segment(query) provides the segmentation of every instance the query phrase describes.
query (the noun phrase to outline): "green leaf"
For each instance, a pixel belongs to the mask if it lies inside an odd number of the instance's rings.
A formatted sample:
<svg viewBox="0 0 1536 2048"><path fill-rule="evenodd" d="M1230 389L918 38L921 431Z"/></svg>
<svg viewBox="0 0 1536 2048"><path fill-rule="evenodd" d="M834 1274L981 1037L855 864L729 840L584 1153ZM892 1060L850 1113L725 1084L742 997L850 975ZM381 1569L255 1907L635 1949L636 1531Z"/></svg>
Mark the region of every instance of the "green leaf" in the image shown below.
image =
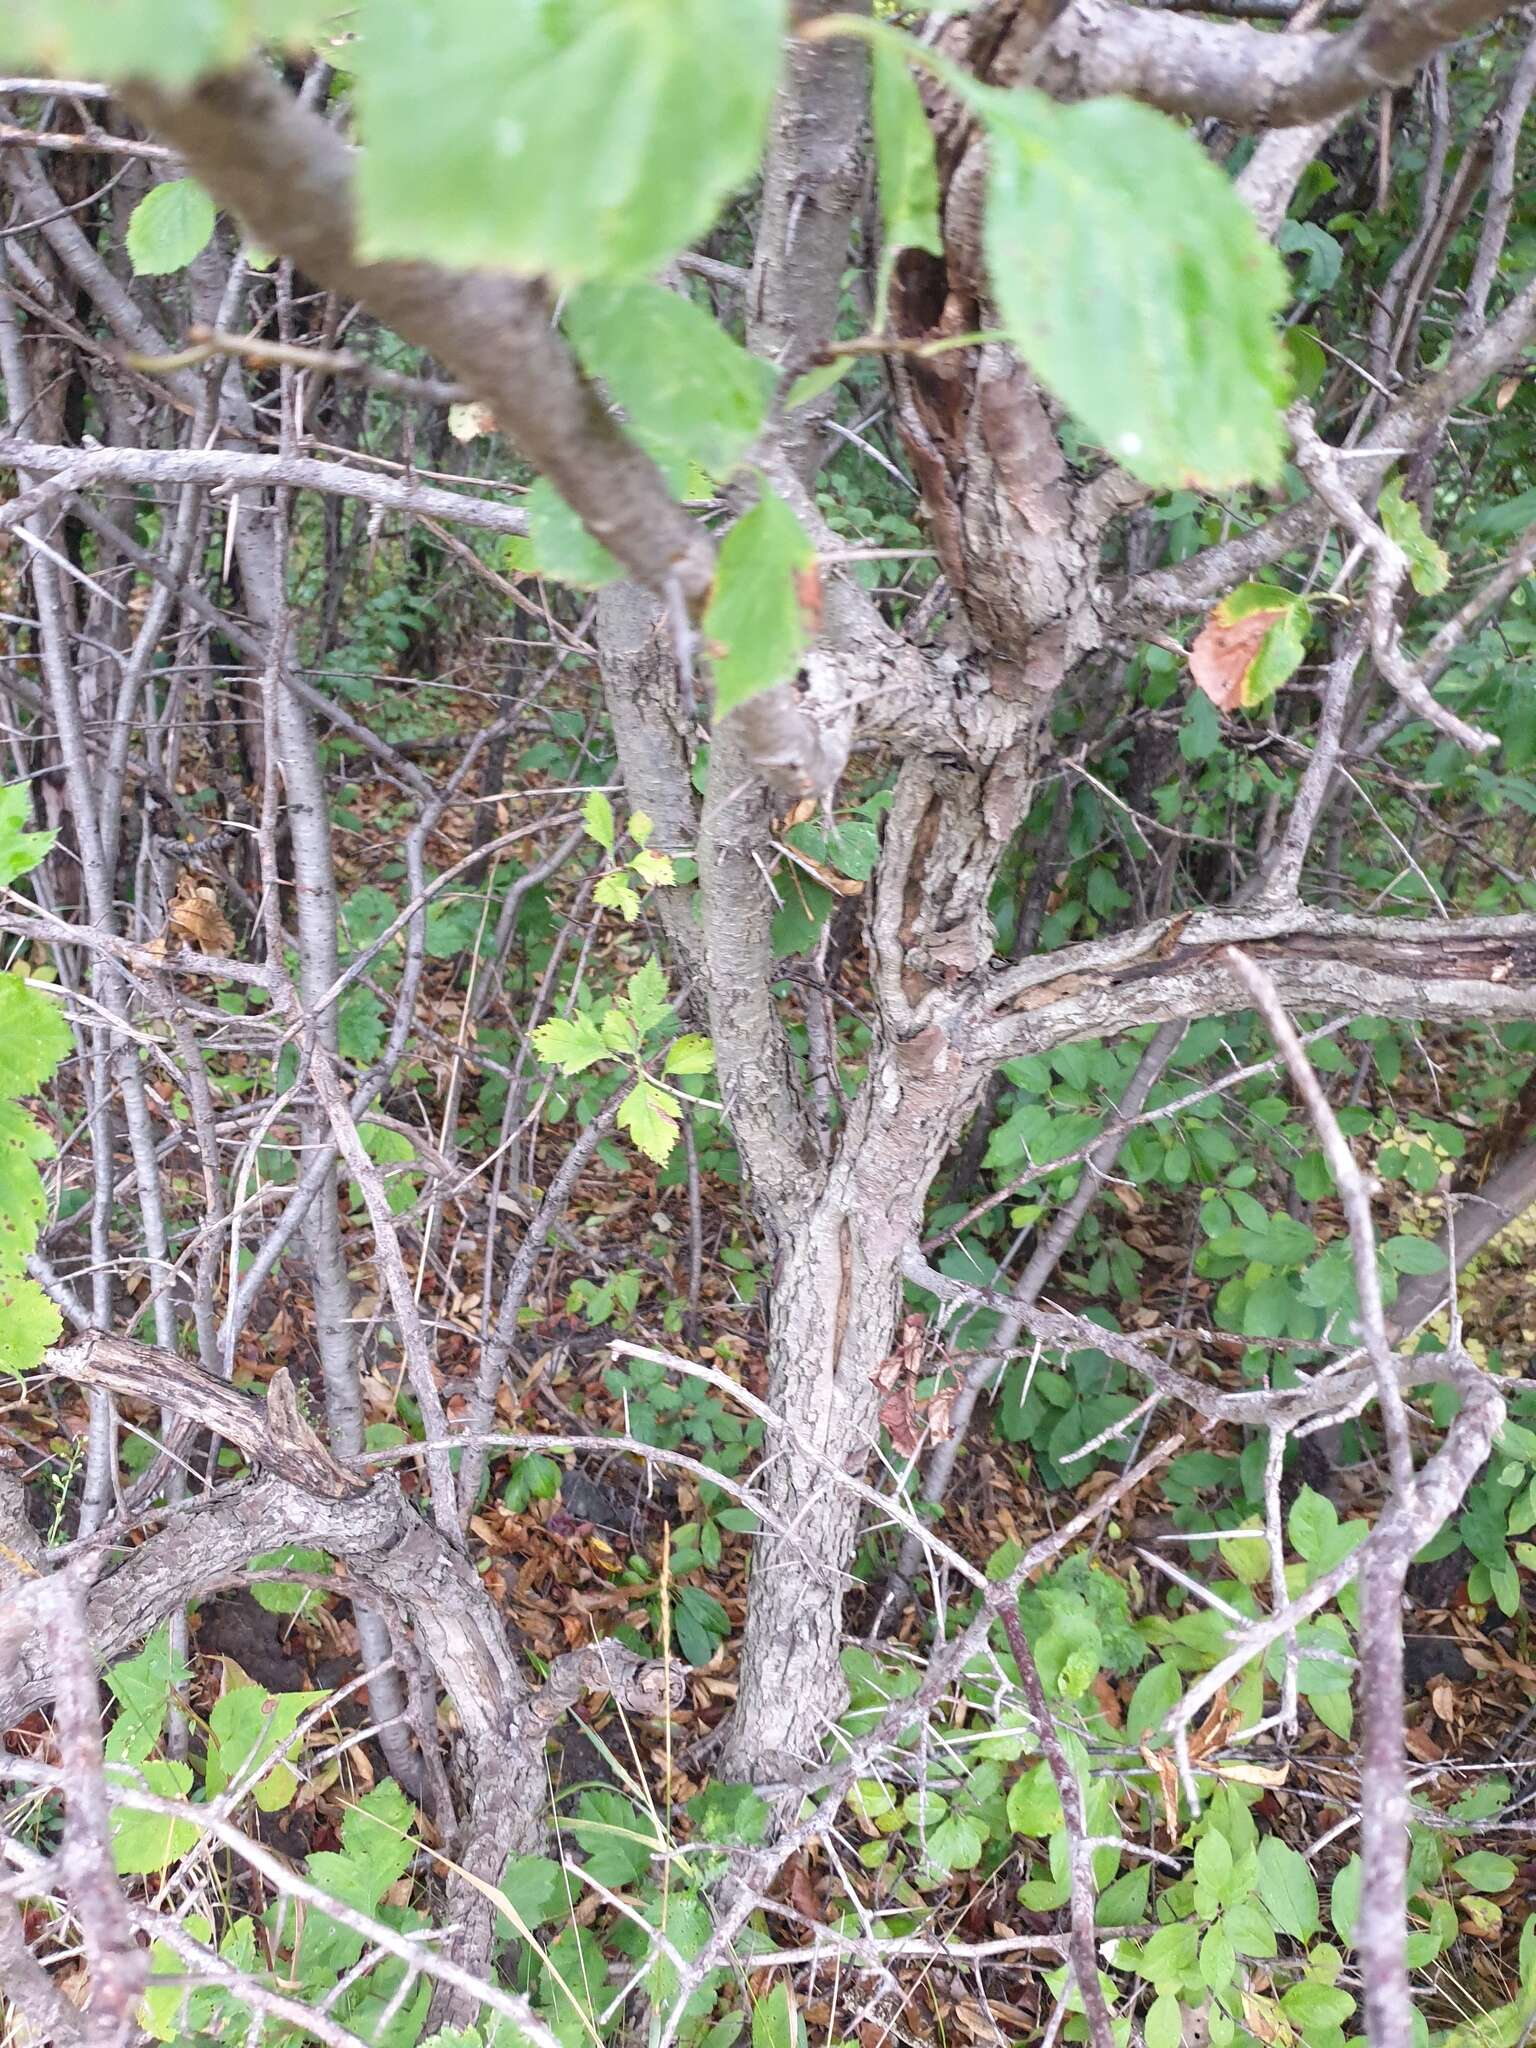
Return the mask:
<svg viewBox="0 0 1536 2048"><path fill-rule="evenodd" d="M692 1821L696 1839L718 1846L752 1846L764 1840L772 1815L767 1803L750 1785L712 1782L687 1802L686 1809Z"/></svg>
<svg viewBox="0 0 1536 2048"><path fill-rule="evenodd" d="M752 2013L751 2036L752 2048L804 2048L806 2033L804 2021L799 2017L787 1980L781 1977L769 1996L756 2002Z"/></svg>
<svg viewBox="0 0 1536 2048"><path fill-rule="evenodd" d="M670 1075L688 1076L705 1074L712 1071L715 1063L712 1040L696 1034L686 1034L676 1040L668 1049L664 1064L664 1072Z"/></svg>
<svg viewBox="0 0 1536 2048"><path fill-rule="evenodd" d="M750 179L760 154L780 66L784 0L736 0L725 10L713 0L547 0L540 7L497 0L458 0L449 30L436 0L397 0L368 11L365 34L356 46L362 150L358 173L363 258L426 257L442 263L547 274L559 284L649 276L709 228L725 199Z"/></svg>
<svg viewBox="0 0 1536 2048"><path fill-rule="evenodd" d="M1401 475L1394 475L1379 493L1378 510L1383 529L1408 558L1410 581L1419 595L1434 596L1443 591L1450 580L1450 565L1445 550L1427 534L1418 505L1405 497Z"/></svg>
<svg viewBox="0 0 1536 2048"><path fill-rule="evenodd" d="M642 1077L625 1097L618 1110L618 1125L628 1132L639 1151L658 1165L666 1164L677 1141L679 1109L671 1097Z"/></svg>
<svg viewBox="0 0 1536 2048"><path fill-rule="evenodd" d="M0 1094L11 1096L28 1095L38 1092L72 1050L73 1041L59 1002L37 989L29 987L21 973L0 971Z"/></svg>
<svg viewBox="0 0 1536 2048"><path fill-rule="evenodd" d="M975 1868L980 1861L986 1838L985 1831L972 1815L952 1812L928 1833L924 1847L926 1858L931 1867L940 1871L967 1870Z"/></svg>
<svg viewBox="0 0 1536 2048"><path fill-rule="evenodd" d="M0 1370L20 1374L33 1370L41 1361L45 1352L58 1341L63 1328L60 1312L38 1284L0 1260Z"/></svg>
<svg viewBox="0 0 1536 2048"><path fill-rule="evenodd" d="M562 1865L543 1855L527 1854L509 1860L500 1890L523 1927L531 1929L548 1922L566 1917L572 1909L571 1886Z"/></svg>
<svg viewBox="0 0 1536 2048"><path fill-rule="evenodd" d="M1278 1953L1275 1932L1270 1917L1260 1904L1251 1899L1241 1899L1228 1908L1223 1917L1223 1923L1236 1954L1254 1958L1268 1958Z"/></svg>
<svg viewBox="0 0 1536 2048"><path fill-rule="evenodd" d="M1428 1275L1443 1271L1447 1262L1444 1250L1430 1240L1408 1234L1389 1237L1381 1246L1381 1255L1386 1264L1398 1273Z"/></svg>
<svg viewBox="0 0 1536 2048"><path fill-rule="evenodd" d="M1023 1774L1008 1791L1006 1814L1009 1825L1016 1833L1042 1838L1060 1830L1064 1823L1059 1793L1048 1764L1042 1761Z"/></svg>
<svg viewBox="0 0 1536 2048"><path fill-rule="evenodd" d="M332 10L318 0L115 0L107 7L98 0L13 0L6 10L5 35L8 61L19 61L23 56L59 75L111 78L148 77L170 86L190 85L197 77L229 66L258 43L302 37Z"/></svg>
<svg viewBox="0 0 1536 2048"><path fill-rule="evenodd" d="M1231 1985L1236 1967L1236 1959L1232 1944L1222 1924L1218 1922L1207 1929L1201 1941L1199 1953L1199 1969L1202 1980L1211 1991L1223 1991Z"/></svg>
<svg viewBox="0 0 1536 2048"><path fill-rule="evenodd" d="M1280 412L1291 382L1273 319L1290 295L1283 267L1228 180L1187 132L1162 115L1126 99L1104 98L1062 107L1031 91L994 89L955 79L987 131L991 172L984 220L988 267L1002 319L1022 356L1117 461L1148 484L1215 488L1277 476L1283 451Z"/></svg>
<svg viewBox="0 0 1536 2048"><path fill-rule="evenodd" d="M202 251L212 236L215 223L214 204L205 190L193 179L176 179L156 185L135 207L128 221L125 244L136 275L164 275L182 269Z"/></svg>
<svg viewBox="0 0 1536 2048"><path fill-rule="evenodd" d="M652 1822L617 1792L601 1789L582 1794L575 1819L561 1822L562 1830L576 1841L593 1879L612 1888L622 1888L645 1874L653 1856L664 1848Z"/></svg>
<svg viewBox="0 0 1536 2048"><path fill-rule="evenodd" d="M672 886L676 880L676 871L672 859L664 853L649 849L643 849L632 858L629 864L632 871L648 886Z"/></svg>
<svg viewBox="0 0 1536 2048"><path fill-rule="evenodd" d="M895 261L902 250L915 247L937 256L944 252L939 215L939 187L933 139L905 50L884 38L873 43L872 109L883 243L875 305L883 310Z"/></svg>
<svg viewBox="0 0 1536 2048"><path fill-rule="evenodd" d="M1147 2013L1144 2030L1146 2048L1179 2048L1183 2040L1184 2011L1175 1993L1164 1991L1155 1997Z"/></svg>
<svg viewBox="0 0 1536 2048"><path fill-rule="evenodd" d="M601 544L590 536L578 516L546 479L541 477L536 480L524 500L529 526L529 539L539 573L577 588L596 590L620 578L622 567Z"/></svg>
<svg viewBox="0 0 1536 2048"><path fill-rule="evenodd" d="M288 1804L297 1788L297 1778L286 1762L270 1762L285 1748L304 1714L328 1696L323 1692L269 1693L254 1683L232 1687L219 1698L209 1716L209 1742L204 1790L211 1799L236 1779L261 1774L254 1788L255 1803L261 1812L277 1812Z"/></svg>
<svg viewBox="0 0 1536 2048"><path fill-rule="evenodd" d="M543 1062L557 1067L563 1075L573 1075L610 1056L610 1050L592 1017L584 1014L571 1019L553 1019L536 1028L532 1034L534 1049Z"/></svg>
<svg viewBox="0 0 1536 2048"><path fill-rule="evenodd" d="M1335 1930L1343 1942L1352 1943L1359 1910L1362 1875L1361 1857L1357 1854L1351 1857L1335 1876L1330 1893L1330 1917Z"/></svg>
<svg viewBox="0 0 1536 2048"><path fill-rule="evenodd" d="M1354 2013L1355 2001L1351 1995L1335 1986L1323 1984L1314 1978L1304 1978L1286 1991L1281 2000L1281 2008L1286 2016L1306 2032L1330 2028L1337 2029Z"/></svg>
<svg viewBox="0 0 1536 2048"><path fill-rule="evenodd" d="M107 1685L120 1707L106 1741L105 1752L109 1760L139 1766L157 1747L172 1694L190 1678L189 1668L172 1654L168 1627L163 1626L147 1639L141 1651L107 1670Z"/></svg>
<svg viewBox="0 0 1536 2048"><path fill-rule="evenodd" d="M748 354L706 311L680 294L647 282L630 285L590 284L571 295L563 322L585 369L602 381L625 412L637 439L657 457L696 464L711 478L724 479L737 467L761 428L776 381L773 366Z"/></svg>
<svg viewBox="0 0 1536 2048"><path fill-rule="evenodd" d="M615 872L601 877L593 890L593 900L600 907L617 910L627 923L633 923L639 915L640 898L622 873Z"/></svg>
<svg viewBox="0 0 1536 2048"><path fill-rule="evenodd" d="M607 852L613 853L616 836L613 807L607 795L602 790L593 790L588 795L583 806L582 819L585 833Z"/></svg>
<svg viewBox="0 0 1536 2048"><path fill-rule="evenodd" d="M1183 1681L1179 1670L1172 1663L1164 1662L1152 1667L1138 1682L1126 1712L1126 1735L1135 1741L1160 1724L1182 1695Z"/></svg>
<svg viewBox="0 0 1536 2048"><path fill-rule="evenodd" d="M1258 1845L1257 1895L1276 1927L1298 1940L1308 1940L1320 1926L1317 1886L1310 1867L1300 1853L1276 1836L1266 1835Z"/></svg>
<svg viewBox="0 0 1536 2048"><path fill-rule="evenodd" d="M318 1601L319 1596L312 1588L296 1583L272 1582L251 1586L252 1596L265 1611L275 1614L293 1614L303 1612ZM329 1574L330 1561L324 1552L291 1545L286 1545L250 1559L248 1569L255 1571L280 1570L284 1568L318 1574Z"/></svg>
<svg viewBox="0 0 1536 2048"><path fill-rule="evenodd" d="M193 1820L118 1806L112 1810L112 1845L115 1868L121 1877L162 1871L185 1854L200 1840L201 1831ZM194 1776L188 1764L154 1759L138 1765L147 1790L160 1798L181 1799L190 1791Z"/></svg>
<svg viewBox="0 0 1536 2048"><path fill-rule="evenodd" d="M720 547L715 584L702 624L714 666L717 709L722 715L749 698L793 676L808 640L797 579L815 563L814 549L789 506L764 484L757 505L730 530Z"/></svg>
<svg viewBox="0 0 1536 2048"><path fill-rule="evenodd" d="M643 1038L659 1027L671 1014L672 1005L666 975L658 960L652 955L628 981L626 990L629 1006L637 1029Z"/></svg>
<svg viewBox="0 0 1536 2048"><path fill-rule="evenodd" d="M1133 1926L1143 1922L1147 1918L1151 1873L1151 1864L1140 1862L1107 1885L1097 1900L1095 1911L1096 1924L1101 1927Z"/></svg>
<svg viewBox="0 0 1536 2048"><path fill-rule="evenodd" d="M1517 1865L1507 1856L1489 1851L1475 1851L1457 1860L1453 1867L1469 1886L1479 1892L1490 1894L1502 1893L1512 1887L1517 1874Z"/></svg>
<svg viewBox="0 0 1536 2048"><path fill-rule="evenodd" d="M791 411L811 403L839 383L853 366L853 356L842 356L817 366L797 378L791 386L785 401L785 410Z"/></svg>
<svg viewBox="0 0 1536 2048"><path fill-rule="evenodd" d="M1291 375L1294 393L1299 397L1312 398L1321 387L1327 374L1327 355L1311 328L1292 326L1285 330L1284 345Z"/></svg>
<svg viewBox="0 0 1536 2048"><path fill-rule="evenodd" d="M10 886L18 877L39 865L54 844L57 834L51 831L35 832L27 829L31 813L27 789L21 785L0 786L0 886Z"/></svg>

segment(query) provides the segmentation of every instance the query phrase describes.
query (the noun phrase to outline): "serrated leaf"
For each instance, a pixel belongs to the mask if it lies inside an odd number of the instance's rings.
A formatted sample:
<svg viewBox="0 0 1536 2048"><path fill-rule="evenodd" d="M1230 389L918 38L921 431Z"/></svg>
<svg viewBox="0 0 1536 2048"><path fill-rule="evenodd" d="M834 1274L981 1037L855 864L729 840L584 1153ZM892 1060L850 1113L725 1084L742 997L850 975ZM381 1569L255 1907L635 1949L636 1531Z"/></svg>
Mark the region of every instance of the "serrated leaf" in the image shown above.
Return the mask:
<svg viewBox="0 0 1536 2048"><path fill-rule="evenodd" d="M639 915L640 898L621 873L612 873L601 877L594 889L594 901L598 906L618 910L627 922L634 922Z"/></svg>
<svg viewBox="0 0 1536 2048"><path fill-rule="evenodd" d="M1419 507L1405 497L1401 475L1394 475L1383 488L1378 499L1378 513L1384 530L1408 558L1410 582L1420 595L1433 596L1443 591L1450 580L1450 562L1445 550L1426 533Z"/></svg>
<svg viewBox="0 0 1536 2048"><path fill-rule="evenodd" d="M757 505L730 530L720 547L715 583L702 624L714 667L717 710L721 714L794 675L808 639L798 579L815 564L814 549L791 508L764 484Z"/></svg>
<svg viewBox="0 0 1536 2048"><path fill-rule="evenodd" d="M903 249L916 248L938 256L944 252L939 216L939 183L932 135L905 51L884 38L873 45L871 97L883 239L876 305L884 309L894 263Z"/></svg>
<svg viewBox="0 0 1536 2048"><path fill-rule="evenodd" d="M28 829L31 814L27 790L21 785L0 786L0 886L10 886L18 877L39 865L53 846L58 834L51 831L38 832Z"/></svg>
<svg viewBox="0 0 1536 2048"><path fill-rule="evenodd" d="M676 880L675 866L669 855L658 851L643 848L629 862L630 870L649 886L672 886Z"/></svg>
<svg viewBox="0 0 1536 2048"><path fill-rule="evenodd" d="M638 1049L639 1036L633 1019L624 1008L615 1007L609 1009L601 1019L600 1030L605 1043L612 1052L628 1055Z"/></svg>
<svg viewBox="0 0 1536 2048"><path fill-rule="evenodd" d="M613 807L606 793L600 790L592 790L583 804L582 819L585 834L610 854L614 850L616 835Z"/></svg>
<svg viewBox="0 0 1536 2048"><path fill-rule="evenodd" d="M12 0L6 10L5 37L8 62L24 57L62 76L120 79L143 76L174 87L188 85L200 76L228 67L259 43L303 37L332 11L327 0L114 0L104 7L101 0Z"/></svg>
<svg viewBox="0 0 1536 2048"><path fill-rule="evenodd" d="M72 1037L58 1002L38 989L28 987L21 974L0 971L0 1094L18 1096L38 1093L72 1049Z"/></svg>
<svg viewBox="0 0 1536 2048"><path fill-rule="evenodd" d="M202 1837L195 1821L116 1805L111 1816L112 1846L115 1867L119 1876L147 1874L162 1871L189 1851ZM160 1759L143 1762L138 1768L148 1791L161 1798L181 1799L190 1791L194 1777L190 1765Z"/></svg>
<svg viewBox="0 0 1536 2048"><path fill-rule="evenodd" d="M425 257L450 265L495 267L548 275L558 283L647 277L708 229L724 200L751 177L759 158L780 65L785 0L736 0L725 10L713 0L550 0L538 7L499 0L459 0L448 31L437 0L398 0L368 12L366 33L358 44L361 239L364 258Z"/></svg>
<svg viewBox="0 0 1536 2048"><path fill-rule="evenodd" d="M985 244L992 285L1005 328L1031 367L1123 467L1154 486L1217 488L1278 475L1283 447L1280 410L1291 382L1274 320L1290 294L1284 267L1227 179L1188 132L1166 117L1128 99L1103 98L1063 107L1030 90L1001 91L946 72L978 114L987 132L990 175L985 211Z"/></svg>
<svg viewBox="0 0 1536 2048"><path fill-rule="evenodd" d="M776 382L773 366L750 355L700 305L658 285L646 282L629 285L591 284L571 295L563 322L584 368L601 380L625 412L636 438L654 454L697 465L710 478L723 479L734 470L759 433Z"/></svg>
<svg viewBox="0 0 1536 2048"><path fill-rule="evenodd" d="M654 821L645 811L635 811L629 817L626 829L629 837L640 848L646 847L654 830Z"/></svg>
<svg viewBox="0 0 1536 2048"><path fill-rule="evenodd" d="M686 1034L673 1042L666 1054L663 1070L670 1075L690 1076L704 1074L714 1070L714 1055L712 1042L709 1038L694 1034Z"/></svg>
<svg viewBox="0 0 1536 2048"><path fill-rule="evenodd" d="M646 1079L640 1078L618 1108L618 1125L626 1131L642 1154L658 1165L666 1164L677 1141L679 1110L672 1098Z"/></svg>
<svg viewBox="0 0 1536 2048"><path fill-rule="evenodd" d="M537 1027L532 1034L533 1047L542 1062L555 1066L563 1075L573 1075L610 1056L610 1051L598 1026L589 1015L580 1015L571 1019L552 1019Z"/></svg>
<svg viewBox="0 0 1536 2048"><path fill-rule="evenodd" d="M591 537L577 515L548 480L540 476L531 487L524 502L529 526L528 538L538 573L578 589L597 590L616 580L622 573L620 563L598 542Z"/></svg>
<svg viewBox="0 0 1536 2048"><path fill-rule="evenodd" d="M670 1015L672 1004L665 973L657 959L652 955L627 982L626 993L636 1026L642 1036L648 1035Z"/></svg>
<svg viewBox="0 0 1536 2048"><path fill-rule="evenodd" d="M46 1351L59 1340L63 1328L61 1314L39 1285L6 1261L0 1261L0 1370L18 1375L36 1369Z"/></svg>
<svg viewBox="0 0 1536 2048"><path fill-rule="evenodd" d="M164 275L182 269L202 251L214 233L215 209L207 192L194 179L177 179L158 184L134 207L126 230L126 247L136 275Z"/></svg>
<svg viewBox="0 0 1536 2048"><path fill-rule="evenodd" d="M205 1792L211 1799L237 1778L248 1780L260 1772L254 1791L255 1805L263 1812L277 1812L290 1802L298 1780L286 1762L272 1762L287 1747L302 1716L328 1696L323 1691L270 1694L254 1683L232 1686L220 1696L209 1716L209 1743L206 1765Z"/></svg>

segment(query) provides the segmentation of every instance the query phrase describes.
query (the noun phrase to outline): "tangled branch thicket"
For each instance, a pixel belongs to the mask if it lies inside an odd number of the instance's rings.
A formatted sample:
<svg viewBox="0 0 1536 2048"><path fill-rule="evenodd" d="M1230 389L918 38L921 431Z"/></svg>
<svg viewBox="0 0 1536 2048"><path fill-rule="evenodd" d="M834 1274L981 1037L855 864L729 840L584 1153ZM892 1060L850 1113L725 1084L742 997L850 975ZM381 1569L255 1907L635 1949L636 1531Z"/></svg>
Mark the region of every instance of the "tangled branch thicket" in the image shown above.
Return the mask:
<svg viewBox="0 0 1536 2048"><path fill-rule="evenodd" d="M1536 13L1520 6L988 0L957 15L753 1L703 34L696 9L549 8L570 38L548 167L448 203L450 74L486 163L514 161L538 109L477 129L481 63L510 103L549 55L441 21L418 49L421 200L463 268L413 233L389 109L412 96L408 0L379 0L240 62L245 11L211 3L192 26L146 0L123 30L18 7L0 52L112 76L0 78L2 974L0 978L0 1974L7 2042L671 2043L1236 2042L1514 2048L1536 2024L1530 1835L1536 1397L1525 1272L1536 1183L1536 738L1530 153ZM610 125L689 170L580 204ZM595 36L643 19L649 56L594 123ZM756 24L785 55L775 102L732 53ZM767 153L742 185L739 91L760 101Z"/></svg>

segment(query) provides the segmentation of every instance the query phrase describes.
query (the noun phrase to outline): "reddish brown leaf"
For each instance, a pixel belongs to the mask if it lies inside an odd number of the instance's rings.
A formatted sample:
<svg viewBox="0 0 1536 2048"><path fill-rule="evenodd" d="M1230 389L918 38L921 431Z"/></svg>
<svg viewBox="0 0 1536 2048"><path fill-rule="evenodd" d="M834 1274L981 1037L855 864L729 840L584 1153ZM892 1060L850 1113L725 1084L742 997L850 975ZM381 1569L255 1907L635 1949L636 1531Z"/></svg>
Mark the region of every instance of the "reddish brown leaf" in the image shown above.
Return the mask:
<svg viewBox="0 0 1536 2048"><path fill-rule="evenodd" d="M901 1384L888 1393L880 1408L880 1420L889 1433L894 1448L903 1455L911 1455L916 1451L922 1438L922 1422L914 1399L910 1380L903 1379Z"/></svg>
<svg viewBox="0 0 1536 2048"><path fill-rule="evenodd" d="M1244 681L1271 628L1286 615L1279 609L1256 610L1231 623L1222 623L1214 612L1190 647L1189 660L1192 679L1220 711L1231 711L1242 703Z"/></svg>

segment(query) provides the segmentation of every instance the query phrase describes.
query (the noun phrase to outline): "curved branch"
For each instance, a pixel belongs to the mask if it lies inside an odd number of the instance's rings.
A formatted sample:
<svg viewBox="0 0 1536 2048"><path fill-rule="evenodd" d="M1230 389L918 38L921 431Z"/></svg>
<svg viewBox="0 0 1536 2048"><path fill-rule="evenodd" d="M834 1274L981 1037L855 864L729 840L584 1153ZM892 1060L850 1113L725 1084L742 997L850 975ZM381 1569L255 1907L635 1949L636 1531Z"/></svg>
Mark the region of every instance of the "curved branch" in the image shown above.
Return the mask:
<svg viewBox="0 0 1536 2048"><path fill-rule="evenodd" d="M456 272L426 261L367 263L358 253L355 236L352 151L319 115L304 108L266 70L254 65L204 81L183 94L138 82L125 95L131 110L173 143L220 203L237 214L258 242L291 258L318 283L361 303L404 338L428 350L491 407L501 428L551 481L591 531L637 578L660 594L675 581L690 601L702 599L713 577L713 550L707 536L673 498L655 464L615 423L554 329L548 297L538 283L488 272Z"/></svg>
<svg viewBox="0 0 1536 2048"><path fill-rule="evenodd" d="M1362 99L1407 78L1438 51L1506 12L1505 0L1383 0L1346 31L1278 35L1246 23L1201 21L1109 0L1076 0L1053 29L1040 82L1059 96L1084 98L1121 92L1172 113L1195 118L1216 117L1243 127L1284 127L1323 121L1344 112Z"/></svg>

